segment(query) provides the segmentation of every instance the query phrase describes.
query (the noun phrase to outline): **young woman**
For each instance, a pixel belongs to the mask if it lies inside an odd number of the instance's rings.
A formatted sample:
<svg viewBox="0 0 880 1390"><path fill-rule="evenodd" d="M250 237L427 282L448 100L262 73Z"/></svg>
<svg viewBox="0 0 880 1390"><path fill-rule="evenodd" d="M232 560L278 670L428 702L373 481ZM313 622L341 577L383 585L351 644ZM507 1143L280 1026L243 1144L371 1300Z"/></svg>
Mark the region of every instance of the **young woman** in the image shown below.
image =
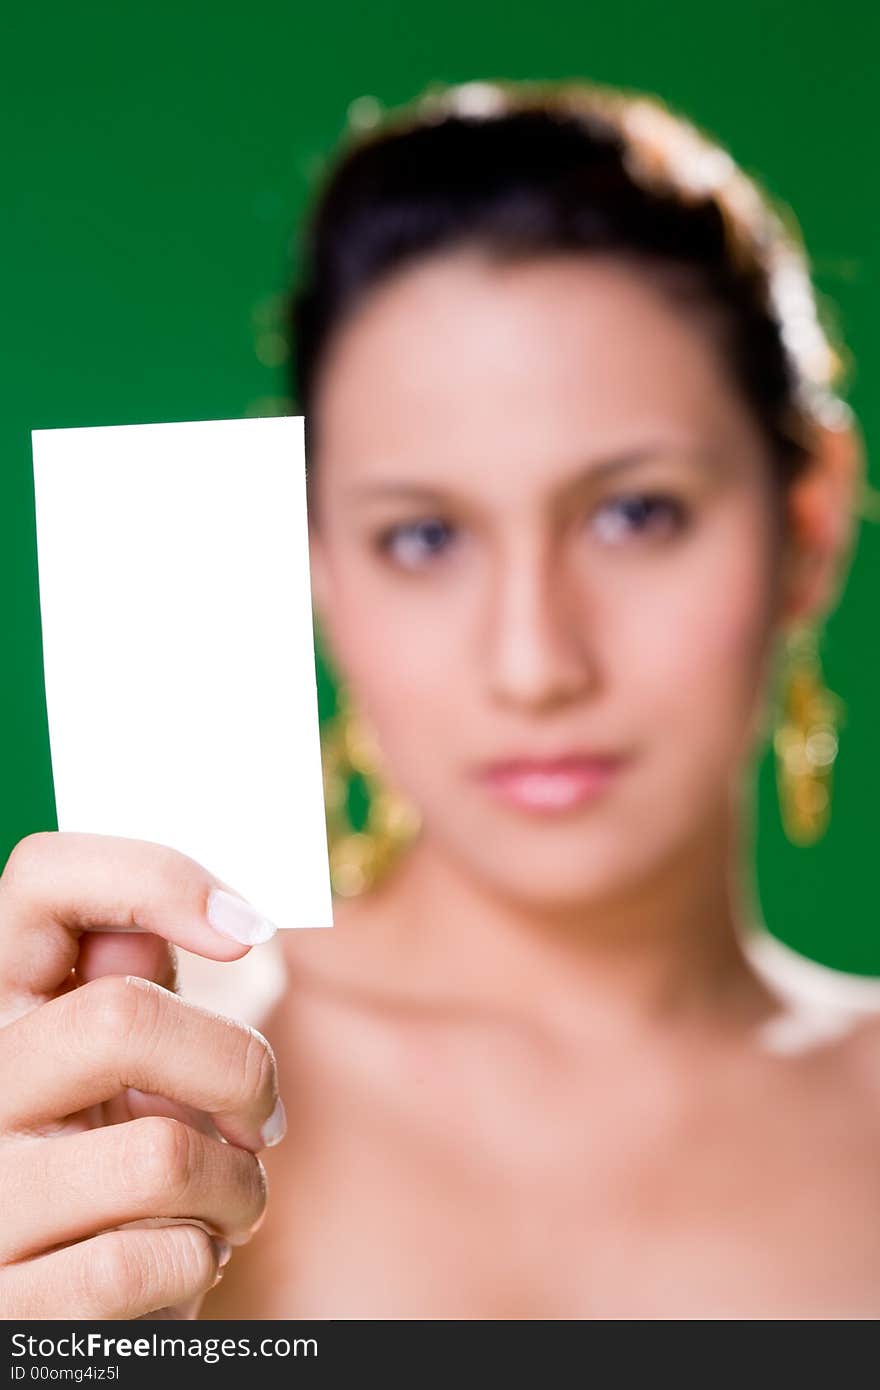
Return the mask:
<svg viewBox="0 0 880 1390"><path fill-rule="evenodd" d="M862 459L796 236L725 153L652 100L576 85L475 84L431 93L341 150L313 213L293 319L299 401L306 415L314 598L322 633L342 688L342 712L325 747L338 922L333 931L284 933L284 986L261 1036L178 998L169 941L215 961L238 959L269 930L229 887L170 848L70 834L33 836L16 848L0 884L3 1097L1 1298L8 1316L432 1318L871 1318L880 1315L880 1030L858 994L794 1012L754 962L760 924L752 882L749 803L755 759L770 733L779 742L783 809L793 835L821 832L835 748L833 714L808 645L837 597L850 547ZM342 775L352 765L372 783L372 819L358 831L335 831ZM787 714L776 715L777 676L788 693Z"/></svg>

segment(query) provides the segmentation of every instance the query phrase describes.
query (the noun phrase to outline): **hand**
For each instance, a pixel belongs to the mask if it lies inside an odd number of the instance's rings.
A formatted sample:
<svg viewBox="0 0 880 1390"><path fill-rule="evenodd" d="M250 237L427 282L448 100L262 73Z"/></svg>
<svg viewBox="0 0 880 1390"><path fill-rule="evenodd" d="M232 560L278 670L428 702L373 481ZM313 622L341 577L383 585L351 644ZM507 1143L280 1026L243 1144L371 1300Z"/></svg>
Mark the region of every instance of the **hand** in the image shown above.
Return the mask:
<svg viewBox="0 0 880 1390"><path fill-rule="evenodd" d="M164 845L86 834L45 832L27 837L12 850L0 884L0 1317L41 1319L133 1319L141 1316L194 1317L202 1296L216 1281L232 1244L246 1241L264 1216L266 1175L256 1152L283 1137L284 1122L272 1049L258 1032L182 1001L175 993L176 965L172 942L214 960L236 960L272 931L246 902L197 863Z"/></svg>

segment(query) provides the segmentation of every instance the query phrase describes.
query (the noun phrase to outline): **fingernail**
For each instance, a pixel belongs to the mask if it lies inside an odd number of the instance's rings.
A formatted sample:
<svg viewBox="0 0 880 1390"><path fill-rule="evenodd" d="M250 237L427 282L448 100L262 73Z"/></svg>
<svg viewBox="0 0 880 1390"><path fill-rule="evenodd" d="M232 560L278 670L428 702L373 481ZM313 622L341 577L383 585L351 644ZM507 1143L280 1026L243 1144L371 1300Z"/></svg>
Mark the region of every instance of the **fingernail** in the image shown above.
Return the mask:
<svg viewBox="0 0 880 1390"><path fill-rule="evenodd" d="M277 927L245 900L216 887L209 895L207 903L207 918L213 929L223 936L248 945L260 944L269 940L276 933Z"/></svg>
<svg viewBox="0 0 880 1390"><path fill-rule="evenodd" d="M287 1128L286 1113L282 1102L279 1097L269 1118L261 1128L261 1138L265 1147L271 1147L277 1144L284 1138Z"/></svg>

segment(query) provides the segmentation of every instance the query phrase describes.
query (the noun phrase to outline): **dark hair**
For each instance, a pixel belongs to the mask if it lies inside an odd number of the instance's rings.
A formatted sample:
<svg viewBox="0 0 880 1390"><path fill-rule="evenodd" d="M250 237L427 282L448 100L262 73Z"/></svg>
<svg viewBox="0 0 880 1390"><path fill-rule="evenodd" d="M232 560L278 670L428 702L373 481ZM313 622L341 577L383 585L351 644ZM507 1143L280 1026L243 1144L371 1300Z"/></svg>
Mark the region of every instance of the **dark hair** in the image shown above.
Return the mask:
<svg viewBox="0 0 880 1390"><path fill-rule="evenodd" d="M415 102L349 137L326 178L305 229L299 280L290 308L294 394L305 417L307 459L315 452L313 402L319 373L333 334L370 288L414 259L470 243L497 257L531 257L560 252L611 252L637 256L647 264L683 267L700 301L720 311L727 361L771 444L778 482L791 482L809 457L810 423L838 401L833 391L842 365L820 323L803 246L789 214L779 211L721 147L653 98L582 83L550 84L499 82L430 89Z"/></svg>

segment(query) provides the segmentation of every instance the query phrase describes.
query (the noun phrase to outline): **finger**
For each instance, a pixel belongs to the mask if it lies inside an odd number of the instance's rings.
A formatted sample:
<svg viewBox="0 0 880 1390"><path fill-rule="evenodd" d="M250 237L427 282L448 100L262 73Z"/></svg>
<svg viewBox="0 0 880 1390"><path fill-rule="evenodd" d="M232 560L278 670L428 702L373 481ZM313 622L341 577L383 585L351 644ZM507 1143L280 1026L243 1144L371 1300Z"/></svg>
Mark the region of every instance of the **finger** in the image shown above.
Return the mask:
<svg viewBox="0 0 880 1390"><path fill-rule="evenodd" d="M83 1129L92 1130L102 1125L116 1125L126 1123L133 1119L157 1115L179 1120L213 1138L218 1138L218 1132L210 1117L192 1107L171 1101L156 1093L143 1092L130 1086L110 1100L94 1107L92 1111L84 1112L89 1118L89 1123L78 1125L71 1121L52 1128L52 1135L77 1132Z"/></svg>
<svg viewBox="0 0 880 1390"><path fill-rule="evenodd" d="M6 1204L0 1231L0 1264L15 1261L131 1222L158 1218L195 1219L234 1244L242 1244L253 1232L264 1215L267 1193L265 1172L258 1158L241 1148L212 1139L178 1121L163 1117L149 1117L84 1133L9 1146L3 1157L4 1187L16 1193L16 1202Z"/></svg>
<svg viewBox="0 0 880 1390"><path fill-rule="evenodd" d="M122 1123L132 1119L155 1115L164 1115L187 1124L216 1139L218 1132L209 1116L193 1107L172 1101L156 1093L145 1092L129 1086L119 1097L117 1101L104 1105L104 1114L109 1123Z"/></svg>
<svg viewBox="0 0 880 1390"><path fill-rule="evenodd" d="M229 1141L255 1151L282 1138L283 1110L280 1106L274 1053L265 1038L255 1030L187 1002L156 985L136 977L107 976L91 982L29 1012L0 1032L0 1073L6 1078L0 1092L0 1131L38 1132L41 1128L115 1096L128 1087L161 1095L210 1114L219 1132Z"/></svg>
<svg viewBox="0 0 880 1390"><path fill-rule="evenodd" d="M6 1268L0 1274L0 1301L16 1318L81 1320L88 1319L133 1319L163 1307L173 1306L207 1291L215 1282L228 1253L198 1226L174 1225L166 1228L110 1232Z"/></svg>
<svg viewBox="0 0 880 1390"><path fill-rule="evenodd" d="M13 849L0 880L0 1017L14 1016L51 996L76 964L81 933L89 931L146 931L216 960L239 960L255 942L268 939L275 929L253 907L197 862L169 847L146 841L69 832L42 832L25 838Z"/></svg>
<svg viewBox="0 0 880 1390"><path fill-rule="evenodd" d="M89 932L82 937L76 972L77 984L110 974L133 974L151 980L174 993L179 988L178 960L175 948L161 938L147 933L111 933ZM93 1128L100 1123L117 1124L142 1115L165 1114L182 1120L216 1137L216 1130L208 1117L190 1107L175 1104L160 1096L146 1094L133 1087L103 1105L103 1112L88 1127Z"/></svg>
<svg viewBox="0 0 880 1390"><path fill-rule="evenodd" d="M133 975L150 980L173 992L177 987L177 957L174 947L160 937L149 933L133 933L89 932L81 937L76 970L77 979L80 984L107 975Z"/></svg>

